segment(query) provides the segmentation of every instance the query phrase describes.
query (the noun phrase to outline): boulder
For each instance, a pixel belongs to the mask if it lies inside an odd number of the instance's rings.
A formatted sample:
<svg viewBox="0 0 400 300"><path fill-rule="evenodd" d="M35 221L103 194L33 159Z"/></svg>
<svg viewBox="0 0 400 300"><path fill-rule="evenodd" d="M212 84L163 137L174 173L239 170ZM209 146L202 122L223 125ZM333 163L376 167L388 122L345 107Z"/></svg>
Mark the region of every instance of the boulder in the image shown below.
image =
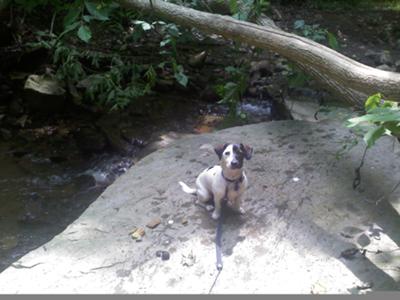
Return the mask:
<svg viewBox="0 0 400 300"><path fill-rule="evenodd" d="M182 180L193 187L197 173L218 162L214 153L205 150L219 143L229 141L241 141L254 146L253 158L245 164L250 185L243 199L243 206L247 212L242 216L225 211L222 232L223 268L210 293L302 294L317 293L343 294L382 290L399 290L398 276L400 233L400 188L389 194L400 177L399 155L392 152L392 139L384 138L368 151L361 173L361 185L353 190L354 170L359 164L364 148L362 141L346 152L343 145L350 145L356 138L340 124L326 121L315 123L303 121L277 121L227 129L212 133L185 137L145 157L119 178L74 222L49 242L16 261L0 274L0 293L34 293L47 294L94 293L98 294L131 293L205 294L209 292L218 273L215 264L215 238L216 224L206 210L194 204L194 198L180 191L178 181ZM146 227L149 220L161 218L160 224L154 230ZM130 234L139 228L144 230L140 241L134 240ZM169 255L164 261L159 254L161 250Z"/></svg>
<svg viewBox="0 0 400 300"><path fill-rule="evenodd" d="M65 103L65 95L66 91L60 82L54 78L48 75L30 75L27 79L24 86L25 92L25 100L28 107L32 112L44 114L50 114L62 111L64 107Z"/></svg>

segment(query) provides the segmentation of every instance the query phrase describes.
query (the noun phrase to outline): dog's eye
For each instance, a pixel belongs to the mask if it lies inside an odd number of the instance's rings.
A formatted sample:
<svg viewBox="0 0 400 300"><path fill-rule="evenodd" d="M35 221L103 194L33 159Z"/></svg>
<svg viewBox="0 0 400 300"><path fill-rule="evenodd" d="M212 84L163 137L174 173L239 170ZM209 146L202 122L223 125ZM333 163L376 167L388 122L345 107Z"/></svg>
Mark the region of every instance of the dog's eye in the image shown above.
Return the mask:
<svg viewBox="0 0 400 300"><path fill-rule="evenodd" d="M223 154L227 155L230 155L230 152L228 151Z"/></svg>

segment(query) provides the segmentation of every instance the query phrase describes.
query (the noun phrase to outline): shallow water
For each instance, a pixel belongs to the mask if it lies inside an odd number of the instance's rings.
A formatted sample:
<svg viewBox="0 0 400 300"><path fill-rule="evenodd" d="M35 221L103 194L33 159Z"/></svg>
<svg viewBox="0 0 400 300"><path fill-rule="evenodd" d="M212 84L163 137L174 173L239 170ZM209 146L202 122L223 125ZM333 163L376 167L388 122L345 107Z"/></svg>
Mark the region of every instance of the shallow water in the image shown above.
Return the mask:
<svg viewBox="0 0 400 300"><path fill-rule="evenodd" d="M0 150L0 272L17 258L44 243L60 232L83 212L116 177L126 171L132 163L131 159L121 157L117 155L107 154L99 155L85 161L64 161L59 163L53 162L49 159L28 154L19 157L11 149L11 145L0 143Z"/></svg>

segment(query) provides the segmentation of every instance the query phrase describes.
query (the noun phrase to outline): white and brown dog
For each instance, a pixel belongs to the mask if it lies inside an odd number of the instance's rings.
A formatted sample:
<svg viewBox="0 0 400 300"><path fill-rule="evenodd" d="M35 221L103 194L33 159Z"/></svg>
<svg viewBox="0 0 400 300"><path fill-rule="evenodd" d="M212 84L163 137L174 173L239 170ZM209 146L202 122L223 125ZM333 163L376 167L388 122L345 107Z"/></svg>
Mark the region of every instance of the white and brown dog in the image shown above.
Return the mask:
<svg viewBox="0 0 400 300"><path fill-rule="evenodd" d="M247 178L243 170L243 159L250 160L252 155L253 150L250 146L241 144L225 144L216 147L214 149L220 160L220 164L209 168L200 173L196 180L196 188L191 188L181 181L179 182L184 192L197 196L199 202L205 203L212 199L214 200L214 210L212 214L212 219L219 219L221 212L221 206L223 201L227 201L227 204L233 209L242 214L246 213L241 206L241 196L246 189L248 183Z"/></svg>

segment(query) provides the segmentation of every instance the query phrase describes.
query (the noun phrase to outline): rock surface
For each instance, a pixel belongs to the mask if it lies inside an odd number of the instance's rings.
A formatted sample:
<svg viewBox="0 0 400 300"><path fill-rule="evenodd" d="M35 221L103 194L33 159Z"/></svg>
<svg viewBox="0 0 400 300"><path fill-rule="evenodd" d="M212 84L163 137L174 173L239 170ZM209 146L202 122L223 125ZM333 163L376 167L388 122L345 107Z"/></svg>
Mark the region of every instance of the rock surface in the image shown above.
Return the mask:
<svg viewBox="0 0 400 300"><path fill-rule="evenodd" d="M205 168L216 163L217 159L204 145L232 141L242 141L255 147L253 159L245 163L250 185L244 197L243 207L248 211L244 216L227 213L224 219L222 245L224 267L211 293L363 293L373 290L399 290L400 242L399 191L395 191L386 199L376 202L383 195L391 190L400 176L399 156L393 153L391 139L383 139L367 153L367 159L361 172L362 180L358 189L353 191L354 168L359 164L364 146L360 143L349 152L341 153L344 143L350 143L355 137L339 124L331 122L279 121L232 128L213 133L184 138L145 157L114 183L73 223L51 241L26 255L0 274L0 293L208 293L217 274L215 263L215 223L204 209L193 204L193 198L180 190L177 181L182 180L193 186L196 175ZM134 228L144 227L151 219L161 217L161 223L156 229L148 230L139 243L129 236ZM169 252L169 260L163 260L155 254L160 250Z"/></svg>

